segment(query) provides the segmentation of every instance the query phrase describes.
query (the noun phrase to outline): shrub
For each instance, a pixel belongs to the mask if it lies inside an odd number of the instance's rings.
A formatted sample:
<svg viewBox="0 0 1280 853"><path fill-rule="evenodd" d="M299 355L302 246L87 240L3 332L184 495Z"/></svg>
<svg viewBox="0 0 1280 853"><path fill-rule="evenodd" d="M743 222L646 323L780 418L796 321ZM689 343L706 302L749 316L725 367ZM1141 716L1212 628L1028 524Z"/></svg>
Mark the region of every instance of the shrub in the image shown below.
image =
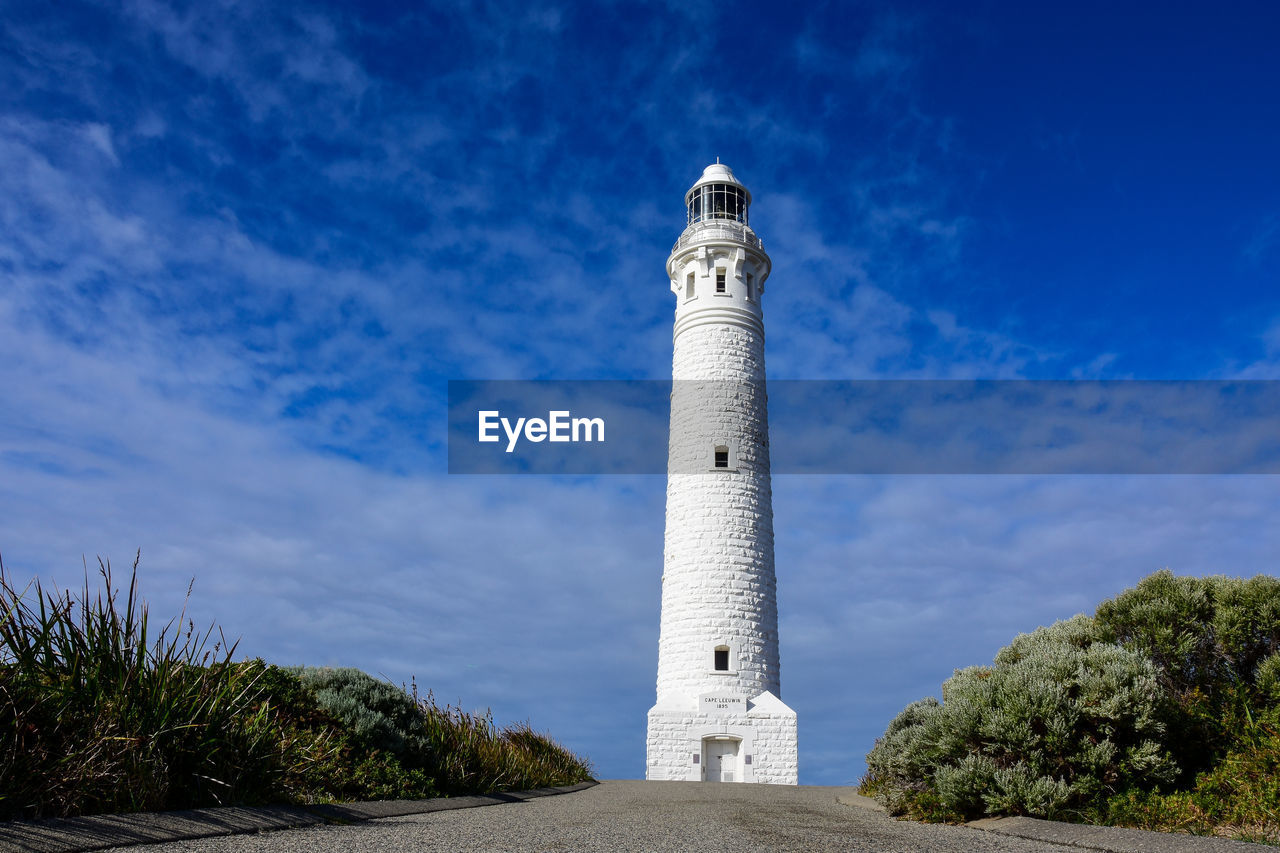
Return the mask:
<svg viewBox="0 0 1280 853"><path fill-rule="evenodd" d="M300 668L293 670L323 713L335 720L347 735L350 751L363 757L366 780L385 796L396 797L482 793L571 784L592 778L586 763L544 735L535 733L524 723L504 730L495 726L491 716L468 713L456 708L436 706L432 696L419 697L415 685L410 692L354 669ZM389 793L400 779L400 793ZM373 796L366 788L362 796Z"/></svg>
<svg viewBox="0 0 1280 853"><path fill-rule="evenodd" d="M1240 731L1249 724L1253 708L1267 705L1276 685L1280 664L1266 662L1280 652L1280 579L1261 575L1248 579L1214 576L1202 578L1176 576L1165 569L1142 580L1138 585L1099 605L1096 616L1098 636L1144 654L1156 665L1162 686L1179 708L1170 718L1171 740L1179 745L1181 762L1187 773L1182 782L1189 783L1197 773L1209 768L1231 750Z"/></svg>
<svg viewBox="0 0 1280 853"><path fill-rule="evenodd" d="M1151 828L1230 832L1253 840L1280 840L1280 579L1260 575L1250 579L1178 577L1162 570L1098 607L1095 617L1082 615L1018 637L998 653L992 666L958 670L943 686L943 703L930 699L910 705L893 721L868 756L863 791L882 800L893 813L934 820L961 820L989 813L1089 819Z"/></svg>
<svg viewBox="0 0 1280 853"><path fill-rule="evenodd" d="M298 668L294 670L303 686L311 692L318 706L339 723L355 742L368 750L383 750L411 763L427 754L425 720L417 702L403 689L353 668Z"/></svg>
<svg viewBox="0 0 1280 853"><path fill-rule="evenodd" d="M1273 709L1280 708L1280 652L1266 657L1258 666L1256 682L1259 704L1264 709Z"/></svg>
<svg viewBox="0 0 1280 853"><path fill-rule="evenodd" d="M1227 835L1245 840L1280 844L1280 738L1270 727L1259 729L1256 736L1229 753L1214 768L1199 775L1191 790L1163 793L1133 789L1113 797L1095 816L1099 821L1154 830L1191 832L1199 834Z"/></svg>
<svg viewBox="0 0 1280 853"><path fill-rule="evenodd" d="M1052 818L1075 811L1133 784L1146 785L1172 780L1178 769L1164 744L1163 695L1157 684L1155 667L1140 655L1094 638L1090 619L1080 616L1019 637L997 655L993 666L958 670L943 686L943 703L929 700L912 704L893 722L869 755L866 789L879 797L893 813L967 820L985 814L1021 814Z"/></svg>
<svg viewBox="0 0 1280 853"><path fill-rule="evenodd" d="M273 781L274 800L286 802L307 803L378 799L403 799L435 796L438 792L430 775L420 768L403 766L398 755L372 747L367 739L349 728L344 720L326 710L317 699L315 691L302 680L300 668L281 668L256 660L240 665L254 670L261 689L258 708L272 720L279 747L279 766Z"/></svg>

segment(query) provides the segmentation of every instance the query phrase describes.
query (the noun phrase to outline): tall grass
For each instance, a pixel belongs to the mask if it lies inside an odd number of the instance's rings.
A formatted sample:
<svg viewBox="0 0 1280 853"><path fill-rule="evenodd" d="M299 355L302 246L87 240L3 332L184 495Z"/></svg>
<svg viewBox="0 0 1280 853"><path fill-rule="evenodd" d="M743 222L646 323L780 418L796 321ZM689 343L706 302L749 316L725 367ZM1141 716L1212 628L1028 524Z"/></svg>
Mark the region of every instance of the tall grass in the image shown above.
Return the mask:
<svg viewBox="0 0 1280 853"><path fill-rule="evenodd" d="M502 729L495 726L491 715L470 713L448 706L442 708L436 705L430 693L425 697L419 697L415 686L411 692L422 713L429 739L429 755L434 757L436 775L443 792L453 794L472 792L485 793L579 783L591 779L591 769L587 763L558 744L548 735L534 731L526 722Z"/></svg>
<svg viewBox="0 0 1280 853"><path fill-rule="evenodd" d="M99 589L91 588L88 567L80 594L45 589L37 580L19 590L0 561L0 819L278 802L305 803L477 793L571 784L592 778L587 763L525 724L499 730L490 716L437 707L433 700L354 670L283 669L257 660L233 662L236 646L212 627L200 632L183 612L157 630L138 592L136 558L125 592L116 587L109 562L98 560Z"/></svg>
<svg viewBox="0 0 1280 853"><path fill-rule="evenodd" d="M37 581L19 591L0 562L0 807L3 817L62 816L94 812L169 809L257 799L267 791L277 751L272 728L263 709L255 710L254 682L231 661L236 648L211 628L200 634L183 614L156 630L137 591L137 559L123 598L114 582L110 563L98 560L103 589L91 591L87 566L81 594L46 589Z"/></svg>
<svg viewBox="0 0 1280 853"><path fill-rule="evenodd" d="M265 678L274 698L282 689L293 697L287 701L272 699L289 719L290 739L301 747L291 765L301 769L294 781L303 797L326 798L334 792L350 797L407 797L485 793L572 784L591 779L589 764L525 723L500 729L489 713L474 713L450 706L439 707L431 693L420 695L415 682L406 690L351 668L270 668ZM334 777L335 763L348 768L340 779ZM290 679L302 688L302 694L295 695Z"/></svg>

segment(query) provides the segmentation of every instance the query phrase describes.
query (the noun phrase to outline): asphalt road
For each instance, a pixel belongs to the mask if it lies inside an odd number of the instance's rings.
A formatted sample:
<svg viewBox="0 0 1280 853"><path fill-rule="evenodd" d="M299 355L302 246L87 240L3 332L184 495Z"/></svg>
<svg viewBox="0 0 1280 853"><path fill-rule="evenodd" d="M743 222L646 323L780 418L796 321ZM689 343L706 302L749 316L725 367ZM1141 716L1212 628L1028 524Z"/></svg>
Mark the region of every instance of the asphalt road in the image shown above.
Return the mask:
<svg viewBox="0 0 1280 853"><path fill-rule="evenodd" d="M875 810L841 803L838 798L853 793L853 788L729 785L677 782L609 781L581 792L502 805L384 819L345 826L325 826L177 842L113 850L152 853L176 851L261 851L265 853L384 853L391 851L679 851L896 851L911 853L990 851L1002 853L1059 853L1080 848L994 835L974 828L898 822Z"/></svg>

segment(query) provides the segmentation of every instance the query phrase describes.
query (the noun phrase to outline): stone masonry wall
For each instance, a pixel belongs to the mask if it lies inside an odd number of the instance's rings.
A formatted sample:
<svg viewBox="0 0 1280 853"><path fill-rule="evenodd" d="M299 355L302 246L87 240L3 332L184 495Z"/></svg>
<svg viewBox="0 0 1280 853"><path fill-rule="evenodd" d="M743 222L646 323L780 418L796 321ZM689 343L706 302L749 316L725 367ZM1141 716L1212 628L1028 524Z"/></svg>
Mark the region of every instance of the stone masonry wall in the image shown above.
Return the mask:
<svg viewBox="0 0 1280 853"><path fill-rule="evenodd" d="M707 713L668 711L655 708L649 712L646 778L652 780L702 781L702 739L707 736L726 735L741 738L739 767L741 782L751 783L796 785L798 781L797 729L795 712L749 712L745 714L721 715ZM744 762L747 754L753 759L749 766ZM700 761L693 763L694 754L699 755Z"/></svg>
<svg viewBox="0 0 1280 853"><path fill-rule="evenodd" d="M708 736L739 740L739 781L797 784L797 715L780 701L776 592L761 294L770 263L757 244L722 242L710 232L700 241L696 229L683 236L667 266L677 301L675 325L657 703L649 713L646 776L651 779L702 779L702 766L694 761ZM762 703L745 711L703 711L700 695L733 696ZM729 646L729 671L714 670L715 648ZM716 448L728 448L729 468L714 467ZM717 271L725 271L726 292L716 292Z"/></svg>
<svg viewBox="0 0 1280 853"><path fill-rule="evenodd" d="M749 713L754 735L754 747L759 758L754 761L755 772L752 781L756 783L798 785L798 749L797 716L794 711L785 713Z"/></svg>
<svg viewBox="0 0 1280 853"><path fill-rule="evenodd" d="M708 323L686 329L676 338L671 420L658 681L658 704L701 693L728 690L751 699L766 690L780 696L775 573L762 339L749 329ZM730 672L713 671L714 648L720 645L730 646ZM712 469L715 446L729 446L732 470Z"/></svg>

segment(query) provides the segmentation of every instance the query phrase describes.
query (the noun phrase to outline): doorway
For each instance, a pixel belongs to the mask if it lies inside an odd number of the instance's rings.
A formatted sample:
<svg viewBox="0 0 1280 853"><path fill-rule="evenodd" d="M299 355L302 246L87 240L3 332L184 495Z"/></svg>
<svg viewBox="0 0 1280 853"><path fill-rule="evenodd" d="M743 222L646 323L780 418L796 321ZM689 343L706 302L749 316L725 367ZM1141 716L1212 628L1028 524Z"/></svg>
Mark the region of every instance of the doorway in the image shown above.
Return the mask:
<svg viewBox="0 0 1280 853"><path fill-rule="evenodd" d="M703 742L704 764L704 780L708 782L739 782L738 759L740 740L735 738L720 736L704 738Z"/></svg>

